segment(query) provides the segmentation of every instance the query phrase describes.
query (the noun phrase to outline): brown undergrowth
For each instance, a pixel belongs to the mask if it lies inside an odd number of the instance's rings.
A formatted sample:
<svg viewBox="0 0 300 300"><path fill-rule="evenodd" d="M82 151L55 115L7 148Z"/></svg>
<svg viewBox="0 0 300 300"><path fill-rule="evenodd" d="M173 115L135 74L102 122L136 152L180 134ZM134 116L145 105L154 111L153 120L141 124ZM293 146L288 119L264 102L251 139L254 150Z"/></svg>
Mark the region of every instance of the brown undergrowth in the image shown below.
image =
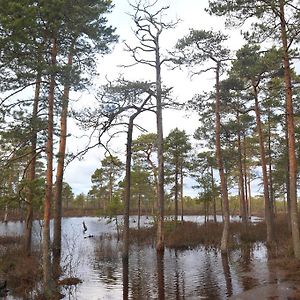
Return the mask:
<svg viewBox="0 0 300 300"><path fill-rule="evenodd" d="M201 246L219 248L224 224L220 223L209 222L205 224L199 224L192 222L179 222L169 221L165 223L165 243L166 247L176 249L191 249ZM240 222L232 222L230 225L229 248L233 249L256 243L266 243L266 226L265 222L252 223L248 222L246 226ZM272 245L268 245L270 256L292 257L291 237L286 220L285 218L277 218L275 224L276 242ZM137 242L147 244L155 244L156 232L156 228L155 225L149 228L133 229L130 230L130 236L131 242Z"/></svg>
<svg viewBox="0 0 300 300"><path fill-rule="evenodd" d="M1 243L0 266L0 270L1 278L7 281L7 288L12 291L14 296L20 297L25 299L29 299L28 296L35 289L37 284L41 279L42 273L40 265L40 257L37 252L33 253L30 257L24 256L24 250L20 243L16 243L15 238L13 237L1 237L0 240L5 240L6 244ZM11 243L8 243L8 240L11 240Z"/></svg>

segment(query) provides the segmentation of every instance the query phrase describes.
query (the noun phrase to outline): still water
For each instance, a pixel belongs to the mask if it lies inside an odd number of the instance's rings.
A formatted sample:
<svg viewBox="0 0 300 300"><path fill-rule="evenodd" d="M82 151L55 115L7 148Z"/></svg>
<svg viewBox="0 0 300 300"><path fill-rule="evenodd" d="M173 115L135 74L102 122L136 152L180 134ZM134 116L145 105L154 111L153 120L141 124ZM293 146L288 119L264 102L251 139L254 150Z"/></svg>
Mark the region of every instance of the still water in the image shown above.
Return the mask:
<svg viewBox="0 0 300 300"><path fill-rule="evenodd" d="M166 249L163 257L157 256L155 248L150 245L132 245L130 249L130 255L128 263L122 261L120 250L122 246L112 234L116 232L114 223L108 223L107 219L92 217L81 217L79 218L63 218L62 223L63 250L62 259L62 266L67 277L78 277L82 280L82 284L61 290L66 299L96 300L101 299L217 299L227 299L258 286L278 283L278 276L276 269L269 269L266 249L263 245L258 244L251 248L241 249L233 251L226 257L222 256L218 250L201 247L197 249L180 251ZM22 234L23 224L18 222L9 222L7 225L0 223L0 233L10 235ZM41 224L37 220L34 224L34 240L37 245L41 242ZM202 223L202 217L189 216L184 219ZM143 216L141 222L143 226L151 226L151 220ZM131 227L137 226L136 218L131 216ZM84 234L82 224L83 220L88 228Z"/></svg>

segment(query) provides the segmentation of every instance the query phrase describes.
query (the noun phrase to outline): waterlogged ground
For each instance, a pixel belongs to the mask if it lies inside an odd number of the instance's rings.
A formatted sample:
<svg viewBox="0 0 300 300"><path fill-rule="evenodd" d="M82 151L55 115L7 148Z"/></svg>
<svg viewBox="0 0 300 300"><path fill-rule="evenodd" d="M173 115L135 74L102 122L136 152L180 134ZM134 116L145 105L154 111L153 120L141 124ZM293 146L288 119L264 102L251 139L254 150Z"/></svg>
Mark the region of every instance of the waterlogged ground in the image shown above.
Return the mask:
<svg viewBox="0 0 300 300"><path fill-rule="evenodd" d="M233 251L227 256L222 256L217 250L200 247L195 250L166 250L163 257L157 257L154 247L147 245L131 245L129 263L123 262L120 254L121 244L111 234L116 232L114 223L107 223L107 219L92 217L63 219L63 251L62 266L67 277L78 277L83 281L79 286L61 289L66 299L85 299L89 300L106 299L196 299L300 299L300 290L295 284L284 280L284 274L278 269L269 266L267 249L259 243L251 249L247 248ZM0 224L0 234L5 235L22 234L23 224L18 222L5 224ZM34 239L37 246L41 239L41 225L38 221L34 223ZM204 218L191 216L184 219L202 223ZM143 226L150 226L152 221L144 216L141 221ZM137 226L136 217L131 217L131 227ZM83 220L88 228L84 234L82 224ZM6 299L16 299L11 296Z"/></svg>

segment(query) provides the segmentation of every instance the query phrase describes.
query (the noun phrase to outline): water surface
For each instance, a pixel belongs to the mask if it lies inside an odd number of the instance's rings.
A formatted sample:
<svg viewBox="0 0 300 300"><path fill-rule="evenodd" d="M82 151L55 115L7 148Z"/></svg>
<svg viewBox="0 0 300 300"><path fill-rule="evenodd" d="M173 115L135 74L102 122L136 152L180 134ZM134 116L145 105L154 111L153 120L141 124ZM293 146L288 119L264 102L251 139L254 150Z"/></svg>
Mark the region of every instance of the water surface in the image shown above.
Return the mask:
<svg viewBox="0 0 300 300"><path fill-rule="evenodd" d="M81 217L77 218L63 218L62 223L63 230L62 234L63 240L62 266L67 277L79 277L83 282L76 287L64 288L62 292L66 299L136 299L223 299L235 296L258 286L278 283L278 274L269 268L267 258L267 249L260 243L251 248L246 248L233 251L227 256L222 256L220 252L211 248L200 247L196 249L180 251L166 249L163 257L157 256L155 248L150 245L131 245L128 263L120 257L121 244L115 237L116 228L114 223L108 223L108 219L93 217ZM22 234L23 224L19 222L10 222L6 225L0 222L0 233L5 235ZM34 244L39 245L41 238L41 222L34 221ZM190 216L184 219L200 223L204 221L204 217ZM152 220L143 216L141 222L142 226L151 226ZM132 227L137 226L137 217L131 217L130 223ZM84 234L82 224L83 220L88 228Z"/></svg>

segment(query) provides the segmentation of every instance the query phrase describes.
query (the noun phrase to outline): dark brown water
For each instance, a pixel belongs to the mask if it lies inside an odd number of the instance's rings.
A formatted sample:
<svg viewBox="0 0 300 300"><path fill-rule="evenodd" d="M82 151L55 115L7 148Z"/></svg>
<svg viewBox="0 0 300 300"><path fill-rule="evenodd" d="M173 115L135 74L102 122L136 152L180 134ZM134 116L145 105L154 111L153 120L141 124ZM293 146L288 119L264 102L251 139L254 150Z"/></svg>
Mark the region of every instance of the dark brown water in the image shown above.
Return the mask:
<svg viewBox="0 0 300 300"><path fill-rule="evenodd" d="M271 284L280 285L280 274L276 274L276 270L270 270L268 265L266 248L261 243L251 248L233 251L227 256L222 256L220 252L202 247L192 250L176 251L167 249L163 256L157 256L155 248L148 246L131 245L129 261L123 261L120 254L121 243L110 235L116 231L113 223L107 224L107 220L89 217L84 218L69 218L63 219L63 247L62 266L67 277L78 277L84 282L78 286L63 289L62 293L66 295L64 299L142 299L225 299L235 296L259 286L267 286ZM23 225L19 223L9 223L5 225L0 223L0 234L21 234ZM37 221L34 226L34 238L37 245L40 241L40 225ZM86 233L83 233L82 226L84 220L88 229ZM144 217L143 222L146 227L150 221ZM201 222L201 218L189 217L196 221ZM94 235L88 239L87 235ZM14 299L11 295L8 299ZM135 226L134 221L131 226Z"/></svg>

